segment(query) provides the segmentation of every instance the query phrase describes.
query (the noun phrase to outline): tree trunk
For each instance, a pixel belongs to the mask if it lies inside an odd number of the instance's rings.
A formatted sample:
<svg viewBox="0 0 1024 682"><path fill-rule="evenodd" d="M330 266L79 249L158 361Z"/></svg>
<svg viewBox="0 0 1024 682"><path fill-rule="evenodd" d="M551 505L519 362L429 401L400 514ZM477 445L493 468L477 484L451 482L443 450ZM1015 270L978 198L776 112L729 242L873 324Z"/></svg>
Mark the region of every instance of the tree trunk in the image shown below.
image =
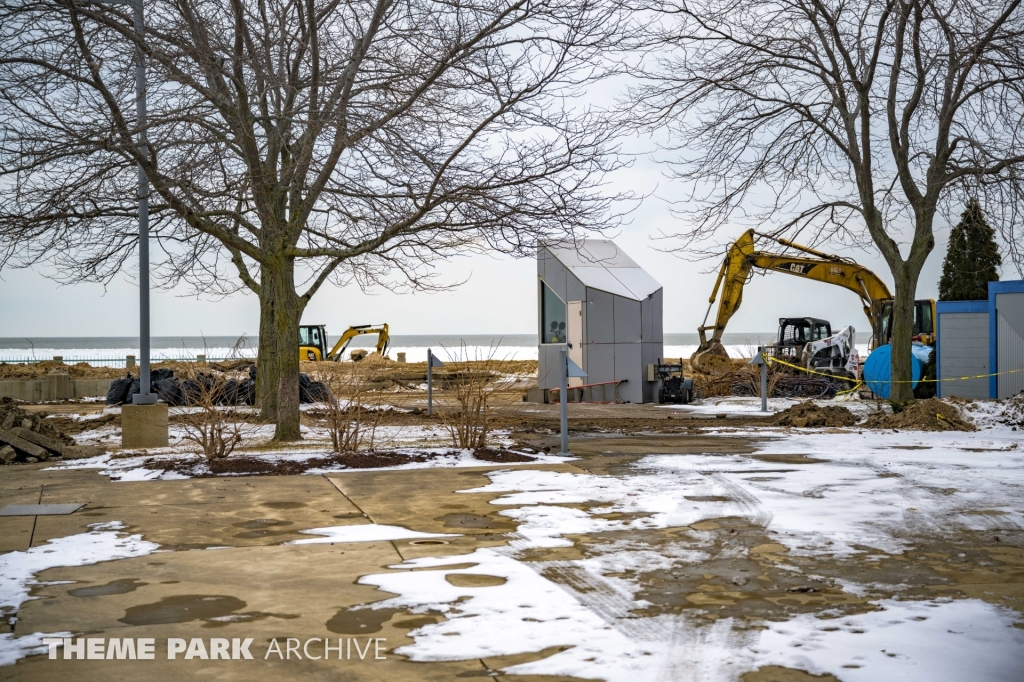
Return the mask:
<svg viewBox="0 0 1024 682"><path fill-rule="evenodd" d="M263 263L261 269L261 311L259 341L259 364L257 378L257 397L263 419L276 423L274 439L280 441L292 441L301 439L299 428L299 384L298 329L303 308L302 299L295 293L294 278L294 260L282 259L274 263Z"/></svg>
<svg viewBox="0 0 1024 682"><path fill-rule="evenodd" d="M895 295L891 329L891 378L893 382L890 393L890 401L903 405L913 399L911 349L912 343L914 306L918 273L911 273L911 269L906 262L899 267L892 270L895 283Z"/></svg>

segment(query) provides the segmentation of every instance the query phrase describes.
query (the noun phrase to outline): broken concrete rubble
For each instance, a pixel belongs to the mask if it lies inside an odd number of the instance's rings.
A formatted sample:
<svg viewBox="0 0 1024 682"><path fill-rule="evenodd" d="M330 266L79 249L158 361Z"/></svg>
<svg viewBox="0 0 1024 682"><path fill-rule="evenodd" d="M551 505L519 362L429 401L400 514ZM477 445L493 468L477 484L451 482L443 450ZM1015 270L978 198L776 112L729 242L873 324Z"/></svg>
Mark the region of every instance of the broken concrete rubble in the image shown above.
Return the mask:
<svg viewBox="0 0 1024 682"><path fill-rule="evenodd" d="M26 455L35 457L39 460L47 460L50 456L50 452L40 446L19 437L9 431L0 430L0 442L5 443L20 452Z"/></svg>
<svg viewBox="0 0 1024 682"><path fill-rule="evenodd" d="M59 431L46 421L45 413L29 413L20 408L16 402L9 398L1 398L0 403L0 463L9 464L18 461L44 461L54 457L86 457L96 455L95 448L78 446L73 439Z"/></svg>

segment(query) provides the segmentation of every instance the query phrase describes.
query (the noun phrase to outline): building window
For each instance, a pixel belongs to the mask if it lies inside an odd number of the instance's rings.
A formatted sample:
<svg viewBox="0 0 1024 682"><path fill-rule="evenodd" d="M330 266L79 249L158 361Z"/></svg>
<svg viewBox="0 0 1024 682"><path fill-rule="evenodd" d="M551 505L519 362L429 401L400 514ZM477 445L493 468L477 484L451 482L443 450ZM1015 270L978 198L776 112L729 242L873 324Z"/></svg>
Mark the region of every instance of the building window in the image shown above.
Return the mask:
<svg viewBox="0 0 1024 682"><path fill-rule="evenodd" d="M542 292L542 315L541 344L566 344L566 330L567 306L542 280L541 284Z"/></svg>

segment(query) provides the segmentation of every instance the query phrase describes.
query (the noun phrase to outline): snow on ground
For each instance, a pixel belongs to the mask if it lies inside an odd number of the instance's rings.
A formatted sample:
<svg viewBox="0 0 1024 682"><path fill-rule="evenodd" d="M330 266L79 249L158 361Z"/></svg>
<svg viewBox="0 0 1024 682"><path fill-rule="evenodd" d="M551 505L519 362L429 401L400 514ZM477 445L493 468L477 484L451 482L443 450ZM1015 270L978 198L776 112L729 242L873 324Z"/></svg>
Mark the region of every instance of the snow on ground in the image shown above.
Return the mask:
<svg viewBox="0 0 1024 682"><path fill-rule="evenodd" d="M362 524L315 528L300 531L301 533L322 536L320 537L292 541L286 544L309 544L359 542L388 541L397 540L454 537L459 534L450 534L428 533L411 530L403 527L370 523Z"/></svg>
<svg viewBox="0 0 1024 682"><path fill-rule="evenodd" d="M658 406L662 409L672 410L687 414L731 414L741 416L761 415L761 397L746 397L730 396L728 397L714 397L697 400L689 404L668 404ZM811 400L819 406L840 404L859 417L864 417L880 409L889 413L890 409L885 403L881 408L873 401L854 399ZM783 411L804 400L784 398L770 398L767 402L768 413L775 413Z"/></svg>
<svg viewBox="0 0 1024 682"><path fill-rule="evenodd" d="M192 473L198 475L210 472L202 456L173 448L152 449L146 454L114 456L107 454L56 464L48 469L95 469L99 474L107 476L113 481L179 480L193 477L187 472L150 468L147 464L163 462L194 462L196 466ZM472 450L447 447L408 447L396 439L391 447L378 444L377 448L414 456L430 455L427 459L394 466L350 469L340 465L324 467L311 467L303 473L312 475L358 471L477 467L493 465L493 462L475 458ZM237 449L231 456L258 459L270 462L299 461L332 456L329 442L320 442L278 451ZM503 466L524 466L532 464L555 464L570 461L575 458L535 452L528 455L534 458L533 462L507 463Z"/></svg>
<svg viewBox="0 0 1024 682"><path fill-rule="evenodd" d="M45 544L33 547L25 551L15 551L0 555L0 616L12 619L24 602L28 600L31 587L40 584L35 578L36 574L49 568L81 566L118 559L144 556L158 549L159 545L143 540L141 535L126 535L120 532L124 527L120 522L90 524L91 532L52 539ZM40 641L43 636L70 636L69 632L36 634L18 638L11 634L0 634L0 665L10 665L25 656L46 652L46 646Z"/></svg>
<svg viewBox="0 0 1024 682"><path fill-rule="evenodd" d="M846 682L877 682L881 680L983 680L987 682L1020 682L1024 656L1024 631L1013 626L1019 616L1012 611L996 607L976 599L955 600L937 599L918 602L883 600L876 603L880 610L840 618L822 619L806 613L784 623L770 623L752 648L758 665L783 665L807 670L814 674L830 673Z"/></svg>
<svg viewBox="0 0 1024 682"><path fill-rule="evenodd" d="M462 492L499 494L492 502L520 524L508 547L479 549L468 555L414 559L392 567L403 571L366 576L360 581L399 595L371 606L445 613L447 620L411 631L414 643L397 650L415 660L451 660L530 652L557 646L570 647L544 659L507 668L505 673L563 675L610 680L734 680L744 672L765 665L783 665L836 676L845 681L905 679L939 682L968 679L1017 680L1024 678L1024 632L1012 626L1021 615L979 600L873 601L878 611L837 618L836 614L802 615L760 630L724 618L709 626L682 614L639 618L629 612L644 606L627 571L647 572L698 563L708 557L698 548L656 548L626 540L591 546L587 559L555 562L519 561L525 549L571 546L573 535L687 526L699 521L730 516L744 517L796 554L842 557L879 550L899 554L912 538L941 537L958 531L1024 527L1019 491L1024 485L1024 457L1017 434L1005 426L972 433L878 432L760 429L727 433L765 438L754 455L651 455L638 461L631 472L607 475L514 469L490 472L491 484ZM488 587L455 587L445 578L452 573L491 575L506 582ZM573 572L579 590L566 589L543 574L554 565ZM847 584L845 590L863 595L865 586ZM444 568L473 562L472 568Z"/></svg>

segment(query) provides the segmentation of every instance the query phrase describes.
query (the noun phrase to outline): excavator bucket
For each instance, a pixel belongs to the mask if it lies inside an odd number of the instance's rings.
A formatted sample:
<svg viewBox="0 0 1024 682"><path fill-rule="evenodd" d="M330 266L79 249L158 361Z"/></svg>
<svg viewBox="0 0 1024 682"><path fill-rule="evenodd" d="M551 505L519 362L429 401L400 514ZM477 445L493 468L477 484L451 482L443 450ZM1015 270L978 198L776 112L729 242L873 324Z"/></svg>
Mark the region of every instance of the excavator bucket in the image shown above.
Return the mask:
<svg viewBox="0 0 1024 682"><path fill-rule="evenodd" d="M690 366L692 371L703 374L721 374L728 371L730 363L729 356L723 344L718 339L713 339L701 344L690 358Z"/></svg>

